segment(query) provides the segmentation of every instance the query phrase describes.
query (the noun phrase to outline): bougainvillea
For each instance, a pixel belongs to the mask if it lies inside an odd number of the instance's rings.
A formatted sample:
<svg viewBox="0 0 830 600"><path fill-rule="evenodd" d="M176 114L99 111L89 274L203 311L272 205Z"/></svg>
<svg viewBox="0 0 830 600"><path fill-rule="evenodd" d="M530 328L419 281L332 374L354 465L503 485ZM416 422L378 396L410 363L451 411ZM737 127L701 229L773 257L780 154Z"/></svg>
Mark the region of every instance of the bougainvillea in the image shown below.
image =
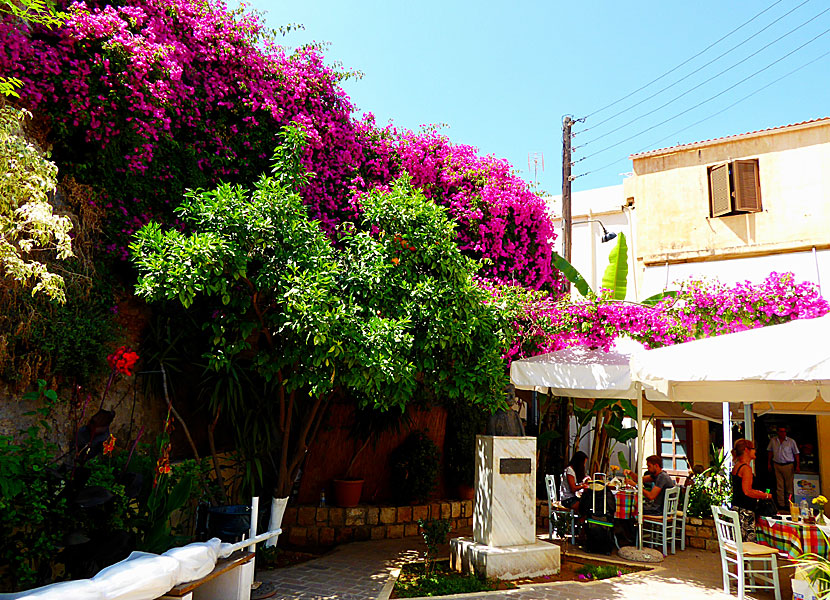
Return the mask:
<svg viewBox="0 0 830 600"><path fill-rule="evenodd" d="M313 175L302 194L311 214L331 234L339 224L359 217L352 194L388 184L406 168L434 200L448 206L459 223L459 242L465 254L489 259L484 272L499 281L513 281L539 289L555 281L550 266L550 245L554 236L543 200L531 193L504 161L479 156L471 146L455 145L433 132L417 134L376 127L371 114L355 119L352 105L339 84L346 73L326 65L318 47L303 47L292 53L274 43L258 15L230 10L220 1L187 0L107 3L92 0L62 4L68 18L63 28L31 32L10 17L0 20L0 71L23 80L22 99L34 112L49 116L56 159L63 173L100 190L107 217L108 250L125 258L128 236L154 217L173 223L172 211L188 188L212 187L222 181L250 183L266 170L281 127L292 122L303 128L309 141L304 163Z"/></svg>
<svg viewBox="0 0 830 600"><path fill-rule="evenodd" d="M497 286L481 282L488 287L495 302L501 302L512 311L515 337L507 343L505 357L508 361L573 346L582 345L609 350L618 336L626 335L652 348L804 318L815 318L830 312L830 305L820 294L816 285L809 282L797 283L792 273L771 273L762 283L754 284L747 281L728 286L717 281L691 280L682 283L675 296L665 298L654 306L614 301L602 295L573 301L506 286Z"/></svg>

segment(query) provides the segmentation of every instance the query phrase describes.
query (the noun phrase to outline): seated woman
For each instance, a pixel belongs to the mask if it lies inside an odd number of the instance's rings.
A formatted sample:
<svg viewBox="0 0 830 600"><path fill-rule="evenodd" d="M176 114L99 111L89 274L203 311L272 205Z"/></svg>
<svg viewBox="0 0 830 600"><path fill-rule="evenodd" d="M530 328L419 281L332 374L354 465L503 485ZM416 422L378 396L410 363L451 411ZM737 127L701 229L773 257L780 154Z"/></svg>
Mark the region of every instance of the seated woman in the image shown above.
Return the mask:
<svg viewBox="0 0 830 600"><path fill-rule="evenodd" d="M560 488L560 504L577 512L579 508L579 499L578 492L587 488L587 485L583 482L586 478L586 469L588 457L584 452L578 451L573 456L564 472Z"/></svg>
<svg viewBox="0 0 830 600"><path fill-rule="evenodd" d="M745 439L739 439L735 441L732 453L734 464L731 475L731 479L733 492L732 507L739 515L741 533L743 541L755 541L755 527L757 500L762 499L772 499L772 494L754 489L754 484L751 463L756 457L756 450L753 442Z"/></svg>

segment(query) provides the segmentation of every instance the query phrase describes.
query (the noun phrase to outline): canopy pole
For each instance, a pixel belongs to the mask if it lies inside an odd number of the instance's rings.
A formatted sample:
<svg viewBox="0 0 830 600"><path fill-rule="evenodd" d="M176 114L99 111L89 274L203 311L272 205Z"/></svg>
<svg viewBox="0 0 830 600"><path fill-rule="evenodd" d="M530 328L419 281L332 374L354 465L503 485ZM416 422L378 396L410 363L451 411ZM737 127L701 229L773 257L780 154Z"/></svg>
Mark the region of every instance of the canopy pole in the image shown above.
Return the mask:
<svg viewBox="0 0 830 600"><path fill-rule="evenodd" d="M733 444L732 438L731 417L730 404L727 402L722 403L723 417L723 453L725 458L725 462L724 464L726 471L731 473L732 465L731 451Z"/></svg>
<svg viewBox="0 0 830 600"><path fill-rule="evenodd" d="M744 403L743 407L744 409L744 433L745 439L750 440L750 441L754 440L754 424L753 405L750 403Z"/></svg>
<svg viewBox="0 0 830 600"><path fill-rule="evenodd" d="M643 463L644 441L643 408L643 397L645 393L642 388L641 384L636 383L639 393L637 396L637 432L638 438L636 462L636 468L638 492L638 518L638 534L637 538L638 548L642 550L643 538L643 478L642 473Z"/></svg>

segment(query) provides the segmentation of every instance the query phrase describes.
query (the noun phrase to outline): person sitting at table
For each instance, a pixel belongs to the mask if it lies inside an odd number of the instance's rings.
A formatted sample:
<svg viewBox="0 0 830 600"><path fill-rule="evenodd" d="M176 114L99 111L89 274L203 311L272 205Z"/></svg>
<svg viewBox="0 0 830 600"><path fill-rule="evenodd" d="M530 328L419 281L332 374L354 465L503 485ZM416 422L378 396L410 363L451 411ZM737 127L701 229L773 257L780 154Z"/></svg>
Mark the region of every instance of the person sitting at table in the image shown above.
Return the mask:
<svg viewBox="0 0 830 600"><path fill-rule="evenodd" d="M671 476L663 470L661 457L653 455L646 458L647 473L643 477L643 482L647 483L651 482L653 485L650 490L643 489L644 500L643 505L643 513L653 515L663 515L663 502L665 494L665 490L675 487L675 483ZM624 473L627 476L626 483L630 485L636 485L637 474L627 469Z"/></svg>
<svg viewBox="0 0 830 600"><path fill-rule="evenodd" d="M756 515L755 510L759 499L772 499L772 494L754 489L754 478L750 462L756 458L756 450L755 445L751 440L739 439L735 441L732 453L734 464L731 474L731 480L733 492L732 508L739 514L740 528L743 541L755 541L755 527Z"/></svg>
<svg viewBox="0 0 830 600"><path fill-rule="evenodd" d="M564 472L560 488L560 503L564 506L573 510L578 513L579 507L579 492L587 488L586 479L586 468L588 460L588 456L582 451L577 451L573 456Z"/></svg>

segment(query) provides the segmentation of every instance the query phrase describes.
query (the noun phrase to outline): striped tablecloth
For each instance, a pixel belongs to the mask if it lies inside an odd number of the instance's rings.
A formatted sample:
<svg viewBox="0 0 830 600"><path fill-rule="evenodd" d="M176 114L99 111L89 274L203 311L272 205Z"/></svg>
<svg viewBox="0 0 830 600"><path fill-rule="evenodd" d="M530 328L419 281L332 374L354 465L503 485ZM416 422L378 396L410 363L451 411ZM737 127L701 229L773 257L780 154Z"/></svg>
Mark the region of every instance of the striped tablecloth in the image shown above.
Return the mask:
<svg viewBox="0 0 830 600"><path fill-rule="evenodd" d="M616 498L616 505L615 518L620 519L632 519L636 517L637 513L637 490L617 490L614 494Z"/></svg>
<svg viewBox="0 0 830 600"><path fill-rule="evenodd" d="M813 553L828 558L828 537L815 525L809 525L768 517L760 517L756 523L756 541L778 549L785 553L790 557L794 558L806 553Z"/></svg>

